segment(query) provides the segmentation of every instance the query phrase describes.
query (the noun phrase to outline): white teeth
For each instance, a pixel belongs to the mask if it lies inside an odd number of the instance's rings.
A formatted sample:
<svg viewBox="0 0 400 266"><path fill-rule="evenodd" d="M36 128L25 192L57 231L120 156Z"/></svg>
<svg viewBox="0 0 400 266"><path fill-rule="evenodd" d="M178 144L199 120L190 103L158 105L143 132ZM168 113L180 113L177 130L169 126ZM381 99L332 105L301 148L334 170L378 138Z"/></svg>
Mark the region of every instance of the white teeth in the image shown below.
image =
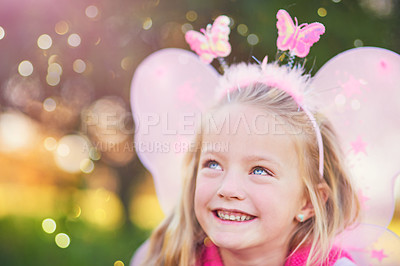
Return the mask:
<svg viewBox="0 0 400 266"><path fill-rule="evenodd" d="M231 215L227 214L222 211L218 211L217 214L219 218L223 220L238 221L244 221L251 220L252 218L251 216L243 215L239 216Z"/></svg>

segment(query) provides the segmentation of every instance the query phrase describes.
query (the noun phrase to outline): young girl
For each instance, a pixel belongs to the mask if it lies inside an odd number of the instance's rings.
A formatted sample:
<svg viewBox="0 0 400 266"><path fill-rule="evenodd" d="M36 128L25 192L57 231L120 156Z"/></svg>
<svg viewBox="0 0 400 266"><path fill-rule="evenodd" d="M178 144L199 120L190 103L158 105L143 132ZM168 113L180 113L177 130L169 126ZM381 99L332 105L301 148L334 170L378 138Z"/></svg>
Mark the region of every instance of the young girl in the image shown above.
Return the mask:
<svg viewBox="0 0 400 266"><path fill-rule="evenodd" d="M132 265L224 265L228 266L241 265L355 265L352 257L344 250L334 244L336 236L358 220L360 209L358 198L349 176L337 136L330 122L309 100L310 92L309 75L303 75L303 69L293 65L292 56L304 57L325 29L318 23L294 25L286 11L280 10L278 14L278 48L284 50L289 49L289 64L267 63L266 59L259 65L242 63L225 69L225 74L220 78L198 61L192 60L184 51L165 50L149 59L136 73L131 87L141 89L142 94L132 96L135 121L138 121L139 105L144 114L152 111L151 106L159 108L159 113L166 113L161 104L167 102L166 107L179 101L186 107L192 107L214 99L207 90L214 86L210 80L217 79L219 83L218 89L222 94L212 108L205 110L192 146L185 155L182 188L178 204L135 255ZM362 83L351 76L347 84L337 81L349 98L365 84L372 85L378 79L379 86L388 80L387 88L395 87L394 76L400 64L399 58L384 51L373 51L373 55L367 50L356 56L357 60L350 56L347 63L336 70L327 71L339 77L342 68L347 79L351 73L344 68L365 59L365 64L372 67L360 76L365 78ZM219 17L213 25L202 31L206 36L191 32L186 36L191 46L199 55L203 62L211 62L213 58L229 54L231 46L227 42L229 31L227 17ZM166 171L168 180L162 180L164 187L179 177L170 174L169 169L180 167L175 164L178 153L165 158L167 151L154 156L160 163L157 169L150 169L156 179ZM147 127L144 133L136 132L136 141L155 141L156 135L149 132ZM382 260L388 257L388 250L373 250L368 260ZM355 153L365 152L365 144L360 136L352 144ZM345 96L338 93L335 100L343 113ZM138 152L147 168L152 160ZM156 122L162 122L156 119L151 124L157 132L163 129ZM361 113L353 97L351 110ZM166 192L174 193L169 186L161 196L165 199ZM370 104L379 99L372 95ZM350 68L359 70L360 63ZM362 206L369 199L363 196ZM193 84L203 84L196 90ZM367 255L365 246L360 251ZM390 212L381 215L390 218ZM349 128L352 122L344 121ZM307 30L307 35L302 35L302 30ZM174 95L178 99L169 102ZM357 117L356 124L363 120ZM368 111L365 116L372 117ZM377 91L369 88L368 92Z"/></svg>
<svg viewBox="0 0 400 266"><path fill-rule="evenodd" d="M205 117L202 128L195 141L197 149L187 153L186 162L187 169L184 179L182 196L176 209L153 233L142 265L306 265L353 265L347 253L332 246L332 239L341 231L356 220L359 210L358 200L349 180L335 133L327 120L316 113L318 132L312 121L313 117L306 113L291 95L275 84L278 77L297 90L304 90L308 83L298 70L271 64L264 71L258 66L245 64L231 67L225 75L222 83L229 92ZM319 169L320 160L319 149L324 149L323 178ZM248 78L239 79L250 76L254 79L251 83L238 88L238 84L248 83ZM319 147L317 133L322 136L323 147ZM265 80L264 76L273 76L275 80ZM214 149L206 147L228 147L225 149ZM213 145L223 143L229 145Z"/></svg>

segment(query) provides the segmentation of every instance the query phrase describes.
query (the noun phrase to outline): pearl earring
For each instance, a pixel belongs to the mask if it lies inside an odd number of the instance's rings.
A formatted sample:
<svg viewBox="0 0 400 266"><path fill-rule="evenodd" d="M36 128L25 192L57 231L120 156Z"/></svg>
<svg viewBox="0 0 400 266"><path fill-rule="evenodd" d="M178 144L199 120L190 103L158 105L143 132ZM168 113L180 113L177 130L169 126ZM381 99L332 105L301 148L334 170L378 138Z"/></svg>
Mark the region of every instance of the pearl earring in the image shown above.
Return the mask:
<svg viewBox="0 0 400 266"><path fill-rule="evenodd" d="M304 221L304 215L302 214L298 214L297 216L301 223L302 222Z"/></svg>

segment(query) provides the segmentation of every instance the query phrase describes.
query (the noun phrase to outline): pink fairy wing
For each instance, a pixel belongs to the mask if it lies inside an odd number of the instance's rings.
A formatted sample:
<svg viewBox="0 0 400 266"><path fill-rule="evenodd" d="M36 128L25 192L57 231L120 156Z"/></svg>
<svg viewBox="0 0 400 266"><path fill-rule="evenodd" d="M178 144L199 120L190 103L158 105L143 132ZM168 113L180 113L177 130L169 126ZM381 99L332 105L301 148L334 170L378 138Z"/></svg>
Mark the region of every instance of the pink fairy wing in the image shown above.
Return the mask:
<svg viewBox="0 0 400 266"><path fill-rule="evenodd" d="M201 33L193 30L189 30L191 31L186 32L185 37L186 41L190 46L190 48L198 54L203 62L208 64L212 62L212 61L216 56L211 47L209 41L207 37Z"/></svg>
<svg viewBox="0 0 400 266"><path fill-rule="evenodd" d="M191 52L185 50L169 48L157 51L146 58L137 68L132 81L131 90L131 103L135 124L135 147L140 160L153 176L158 199L164 212L168 213L174 205L180 193L182 175L181 170L183 154L190 149L190 142L194 136L198 119L201 111L209 107L213 98L209 95L214 95L215 89L219 75L212 67L201 62L197 56Z"/></svg>
<svg viewBox="0 0 400 266"><path fill-rule="evenodd" d="M277 12L276 18L277 16L277 24L276 24L278 31L277 45L278 49L284 51L289 49L293 40L294 35L296 28L294 24L292 19L287 11L286 11L282 9Z"/></svg>
<svg viewBox="0 0 400 266"><path fill-rule="evenodd" d="M400 254L399 250L400 244L400 238L393 232L381 226L365 224L361 224L351 230L347 230L336 238L335 245L341 247L345 250L350 253L357 265L378 265L387 266L400 265Z"/></svg>
<svg viewBox="0 0 400 266"><path fill-rule="evenodd" d="M307 56L310 50L311 46L315 43L319 41L321 35L325 33L325 28L323 24L316 22L305 26L299 29L299 33L295 41L295 46L293 50L295 52L296 56L303 58Z"/></svg>
<svg viewBox="0 0 400 266"><path fill-rule="evenodd" d="M217 57L225 57L229 55L231 51L231 46L229 42L230 26L229 28L230 20L227 16L219 16L214 22L212 28L211 27L210 38L211 46L213 51Z"/></svg>
<svg viewBox="0 0 400 266"><path fill-rule="evenodd" d="M333 58L321 68L313 79L312 86L316 97L313 102L319 103L321 112L327 116L332 122L339 135L359 196L362 207L362 222L385 228L390 224L394 210L394 183L400 171L400 55L382 48L364 47L349 50L340 54ZM365 239L361 237L354 239L356 246L361 247L365 246ZM381 237L377 235L375 239Z"/></svg>

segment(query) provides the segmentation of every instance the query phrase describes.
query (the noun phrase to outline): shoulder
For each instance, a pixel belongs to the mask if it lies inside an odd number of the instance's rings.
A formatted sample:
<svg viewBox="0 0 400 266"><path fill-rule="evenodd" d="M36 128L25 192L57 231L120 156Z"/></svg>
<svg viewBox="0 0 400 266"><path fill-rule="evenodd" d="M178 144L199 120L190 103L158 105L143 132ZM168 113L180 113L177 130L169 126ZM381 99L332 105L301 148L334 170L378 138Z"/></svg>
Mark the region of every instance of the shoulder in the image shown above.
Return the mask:
<svg viewBox="0 0 400 266"><path fill-rule="evenodd" d="M146 240L136 251L133 256L130 263L130 266L138 266L142 265L147 254L149 249L149 240Z"/></svg>

